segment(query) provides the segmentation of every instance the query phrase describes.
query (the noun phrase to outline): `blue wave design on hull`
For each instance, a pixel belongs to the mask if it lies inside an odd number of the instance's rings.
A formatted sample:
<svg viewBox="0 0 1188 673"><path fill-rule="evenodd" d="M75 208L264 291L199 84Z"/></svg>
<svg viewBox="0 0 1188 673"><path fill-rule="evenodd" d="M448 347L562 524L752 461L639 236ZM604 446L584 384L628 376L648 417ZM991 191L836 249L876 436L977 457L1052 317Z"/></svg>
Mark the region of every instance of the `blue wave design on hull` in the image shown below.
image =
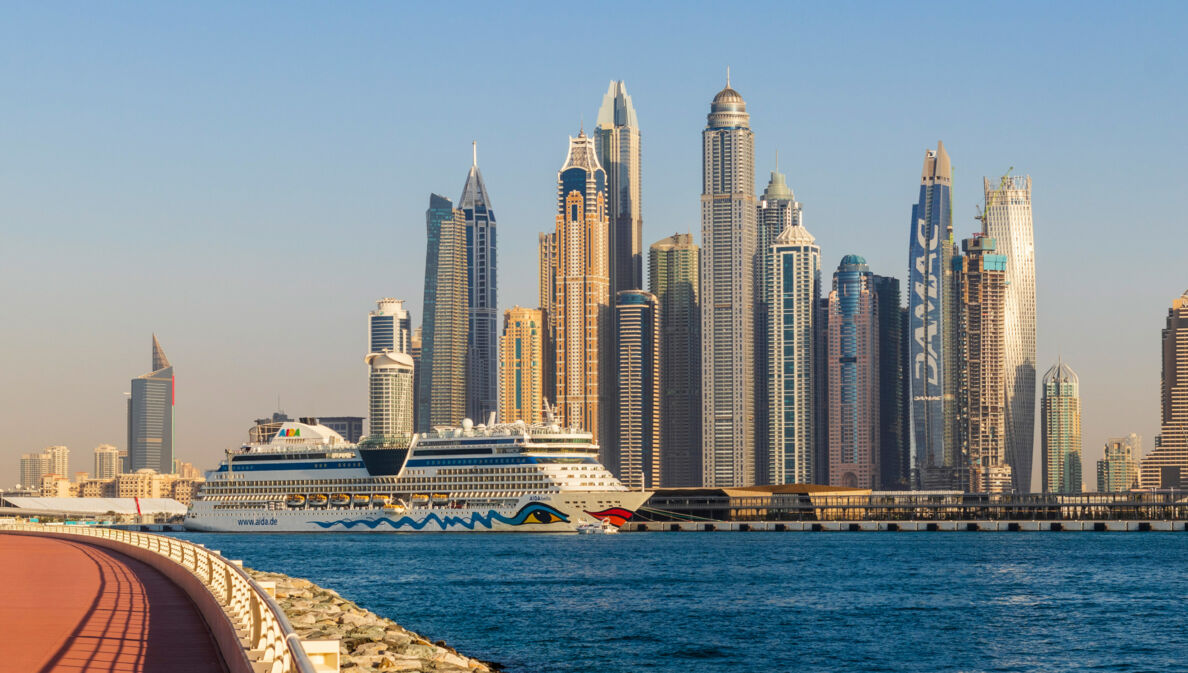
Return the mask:
<svg viewBox="0 0 1188 673"><path fill-rule="evenodd" d="M540 503L528 503L511 517L506 517L493 510L489 510L487 514L473 513L470 517L448 516L442 517L433 512L419 521L408 516L394 520L387 517L381 517L374 519L342 519L330 522L308 521L324 529L328 529L334 526L342 526L348 529L361 525L373 530L384 523L395 529L407 527L420 531L432 522L436 522L438 526L444 530L452 526L458 526L471 530L480 525L488 529L492 528L492 523L496 521L508 525L563 523L569 522L567 516L553 507Z"/></svg>

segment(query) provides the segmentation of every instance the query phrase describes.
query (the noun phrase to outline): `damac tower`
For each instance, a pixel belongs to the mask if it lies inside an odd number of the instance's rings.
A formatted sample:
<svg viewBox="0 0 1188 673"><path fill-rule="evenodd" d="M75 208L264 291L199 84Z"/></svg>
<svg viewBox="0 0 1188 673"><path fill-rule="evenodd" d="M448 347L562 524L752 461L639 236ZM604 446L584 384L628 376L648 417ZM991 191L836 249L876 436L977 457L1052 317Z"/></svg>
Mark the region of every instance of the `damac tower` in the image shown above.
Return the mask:
<svg viewBox="0 0 1188 673"><path fill-rule="evenodd" d="M485 423L490 414L498 410L498 331L496 221L477 162L477 151L475 147L474 159L466 180L459 205L465 216L466 232L468 291L467 415L478 422Z"/></svg>
<svg viewBox="0 0 1188 673"><path fill-rule="evenodd" d="M950 159L941 142L936 151L927 150L922 173L919 202L913 206L909 266L909 371L913 428L912 487L927 489L951 488L960 465L957 437L955 309L951 262L954 253L951 205L952 173Z"/></svg>
<svg viewBox="0 0 1188 673"><path fill-rule="evenodd" d="M702 411L703 481L706 487L748 486L755 483L756 386L763 383L755 380L754 268L756 248L756 219L758 202L754 189L754 138L743 98L727 81L727 86L714 97L703 135L703 192L701 198L702 248L700 275L702 298Z"/></svg>

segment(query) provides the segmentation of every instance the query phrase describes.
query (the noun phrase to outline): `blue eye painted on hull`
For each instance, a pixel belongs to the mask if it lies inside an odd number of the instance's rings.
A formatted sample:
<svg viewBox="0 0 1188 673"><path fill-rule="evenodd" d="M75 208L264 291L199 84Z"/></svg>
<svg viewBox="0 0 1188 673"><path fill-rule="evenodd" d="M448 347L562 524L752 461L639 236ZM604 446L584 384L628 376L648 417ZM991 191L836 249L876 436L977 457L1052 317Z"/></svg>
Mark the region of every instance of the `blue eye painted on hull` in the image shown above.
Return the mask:
<svg viewBox="0 0 1188 673"><path fill-rule="evenodd" d="M372 530L385 524L395 529L407 528L422 530L431 523L436 523L443 531L458 527L473 531L477 526L490 529L495 521L512 526L535 524L568 523L568 517L560 511L544 503L529 503L516 512L512 517L506 517L491 509L485 514L475 512L468 516L456 516L452 515L440 516L434 512L419 520L406 516L394 520L388 517L381 517L374 519L343 519L329 522L313 521L308 523L313 523L324 529L340 526L350 530L360 525Z"/></svg>

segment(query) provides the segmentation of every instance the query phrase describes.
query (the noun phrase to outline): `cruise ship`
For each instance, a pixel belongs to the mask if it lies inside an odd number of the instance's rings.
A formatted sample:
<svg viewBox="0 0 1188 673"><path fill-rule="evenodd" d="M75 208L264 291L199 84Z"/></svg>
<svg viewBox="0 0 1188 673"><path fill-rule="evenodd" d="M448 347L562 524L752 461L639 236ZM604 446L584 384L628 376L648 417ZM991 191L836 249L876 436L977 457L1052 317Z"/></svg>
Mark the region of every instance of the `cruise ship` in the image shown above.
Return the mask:
<svg viewBox="0 0 1188 673"><path fill-rule="evenodd" d="M443 427L413 437L407 448L369 448L348 443L337 433L311 419L284 423L268 443L248 444L229 452L217 469L209 471L184 520L187 530L223 532L575 532L581 525L605 521L620 527L650 496L651 492L627 490L598 460L599 450L590 433L557 425L517 423L478 425L466 418L458 428Z"/></svg>

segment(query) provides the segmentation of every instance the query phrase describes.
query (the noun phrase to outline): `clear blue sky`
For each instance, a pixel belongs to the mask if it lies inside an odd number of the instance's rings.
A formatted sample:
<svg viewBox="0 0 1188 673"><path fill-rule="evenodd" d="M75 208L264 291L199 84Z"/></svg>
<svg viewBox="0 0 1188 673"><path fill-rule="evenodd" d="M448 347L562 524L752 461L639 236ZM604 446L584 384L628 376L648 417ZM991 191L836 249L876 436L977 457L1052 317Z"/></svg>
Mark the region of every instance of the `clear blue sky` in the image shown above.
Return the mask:
<svg viewBox="0 0 1188 673"><path fill-rule="evenodd" d="M1188 14L1183 3L778 3L729 6L719 3L611 3L578 11L558 3L151 3L7 3L0 14L0 411L0 484L16 481L18 454L58 443L73 449L72 469L89 469L95 444L125 444L124 400L130 378L150 368L150 334L156 330L178 373L177 454L206 467L245 437L252 420L281 406L291 414L366 414L365 315L380 296L407 298L419 323L424 257L424 213L430 191L459 197L474 141L500 225L500 304L536 304L535 234L552 228L556 173L582 118L591 124L609 79L625 79L643 129L645 243L699 227L700 130L728 65L753 117L761 191L777 152L831 270L845 253L862 253L877 273L906 276L909 221L925 149L944 139L955 167L955 217L960 235L972 231L983 179L1010 169L1033 176L1038 277L1040 374L1061 354L1081 374L1087 482L1106 436L1138 431L1150 449L1158 424L1159 331L1170 302L1188 287L1183 203Z"/></svg>

